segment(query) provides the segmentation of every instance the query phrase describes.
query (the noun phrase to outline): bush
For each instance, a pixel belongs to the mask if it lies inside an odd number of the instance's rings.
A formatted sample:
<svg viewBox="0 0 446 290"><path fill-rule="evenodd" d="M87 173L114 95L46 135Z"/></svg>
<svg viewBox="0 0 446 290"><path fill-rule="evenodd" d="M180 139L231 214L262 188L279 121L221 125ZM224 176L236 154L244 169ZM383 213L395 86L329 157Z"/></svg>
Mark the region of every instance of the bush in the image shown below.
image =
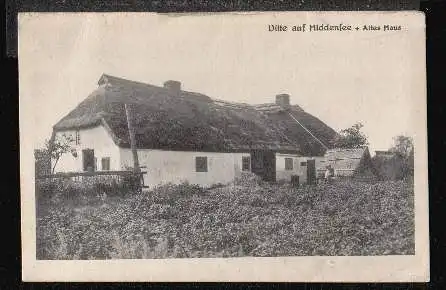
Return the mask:
<svg viewBox="0 0 446 290"><path fill-rule="evenodd" d="M170 183L163 185L158 186L153 188L149 193L149 195L153 201L153 202L158 203L162 203L173 204L180 198L186 198L191 197L195 195L199 196L204 194L206 191L201 186L193 184L189 184L188 181L180 184L174 184Z"/></svg>
<svg viewBox="0 0 446 290"><path fill-rule="evenodd" d="M36 179L35 186L36 200L47 200L51 199L54 195L54 194L58 192L63 191L66 184L63 179L53 179L55 180L48 179L40 180Z"/></svg>
<svg viewBox="0 0 446 290"><path fill-rule="evenodd" d="M393 157L389 158L383 158L375 155L372 161L375 167L378 171L382 180L401 180L414 178L413 177L414 172L413 167L413 155L406 157L396 153Z"/></svg>
<svg viewBox="0 0 446 290"><path fill-rule="evenodd" d="M45 204L49 202L53 202L58 203L62 202L85 203L98 198L103 199L107 197L121 197L135 193L135 188L134 183L130 183L125 179L119 182L113 178L101 178L101 176L95 176L93 177L84 177L80 180L73 180L69 178L59 178L36 180L36 199L39 204Z"/></svg>
<svg viewBox="0 0 446 290"><path fill-rule="evenodd" d="M241 172L241 174L237 176L236 177L234 180L234 185L247 186L260 185L263 183L262 178L254 173L250 172Z"/></svg>

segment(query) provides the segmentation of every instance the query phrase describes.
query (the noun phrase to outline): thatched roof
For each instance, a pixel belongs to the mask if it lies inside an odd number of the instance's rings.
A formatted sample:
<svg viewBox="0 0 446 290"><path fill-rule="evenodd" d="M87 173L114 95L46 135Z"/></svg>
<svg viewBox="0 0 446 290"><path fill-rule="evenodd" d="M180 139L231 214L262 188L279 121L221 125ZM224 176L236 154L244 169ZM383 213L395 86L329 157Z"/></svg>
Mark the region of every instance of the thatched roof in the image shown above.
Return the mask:
<svg viewBox="0 0 446 290"><path fill-rule="evenodd" d="M269 149L281 152L294 152L307 155L322 155L326 150L288 115L290 113L328 147L337 133L321 121L303 110L298 106L290 106L287 110L275 104L252 105L216 100L202 94L184 91L174 92L166 88L131 81L107 75L103 75L99 81L100 86L72 111L54 126L54 131L95 126L101 124L107 128L117 145L129 148L129 137L124 103L131 103L133 120L136 128L136 142L138 148L197 151L240 151L252 149Z"/></svg>

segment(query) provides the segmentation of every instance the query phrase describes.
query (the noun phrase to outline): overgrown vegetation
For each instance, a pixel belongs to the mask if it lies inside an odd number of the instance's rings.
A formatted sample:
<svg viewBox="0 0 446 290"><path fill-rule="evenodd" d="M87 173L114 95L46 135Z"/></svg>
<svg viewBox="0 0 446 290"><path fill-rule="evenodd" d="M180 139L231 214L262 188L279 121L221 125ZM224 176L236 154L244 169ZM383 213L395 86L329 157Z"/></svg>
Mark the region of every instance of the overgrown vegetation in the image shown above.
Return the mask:
<svg viewBox="0 0 446 290"><path fill-rule="evenodd" d="M394 138L394 144L389 150L389 152L394 154L390 157L388 159L381 156L374 156L373 160L372 160L375 167L379 172L381 176L380 177L384 179L390 180L413 179L414 173L414 149L413 140L411 137L399 135Z"/></svg>
<svg viewBox="0 0 446 290"><path fill-rule="evenodd" d="M413 138L408 136L401 135L394 137L394 146L389 150L395 153L398 157L402 159L402 169L401 171L404 178L409 176L413 176L414 172L414 149Z"/></svg>
<svg viewBox="0 0 446 290"><path fill-rule="evenodd" d="M97 188L84 188L80 192L63 183L51 188L38 188L37 259L86 259L218 257L257 256L348 255L361 255L414 254L413 184L402 181L390 181L373 184L350 181L342 181L310 187L293 188L289 185L267 184L247 175L237 180L234 184L206 189L188 184L160 186L149 191L138 194L101 195Z"/></svg>

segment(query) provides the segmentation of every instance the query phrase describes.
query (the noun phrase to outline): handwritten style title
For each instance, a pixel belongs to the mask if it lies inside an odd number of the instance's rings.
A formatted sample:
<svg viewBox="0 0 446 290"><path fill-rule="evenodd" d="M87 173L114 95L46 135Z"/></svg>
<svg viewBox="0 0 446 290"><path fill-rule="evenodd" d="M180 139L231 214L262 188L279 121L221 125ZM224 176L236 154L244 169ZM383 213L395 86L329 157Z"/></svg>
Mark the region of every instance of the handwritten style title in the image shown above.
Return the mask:
<svg viewBox="0 0 446 290"><path fill-rule="evenodd" d="M324 24L302 24L290 26L285 25L281 24L272 24L268 25L268 32L285 32L289 31L298 32L302 32L333 31L393 31L397 31L401 30L401 25L392 25L388 24L384 25L368 25L354 26L340 23L336 25Z"/></svg>

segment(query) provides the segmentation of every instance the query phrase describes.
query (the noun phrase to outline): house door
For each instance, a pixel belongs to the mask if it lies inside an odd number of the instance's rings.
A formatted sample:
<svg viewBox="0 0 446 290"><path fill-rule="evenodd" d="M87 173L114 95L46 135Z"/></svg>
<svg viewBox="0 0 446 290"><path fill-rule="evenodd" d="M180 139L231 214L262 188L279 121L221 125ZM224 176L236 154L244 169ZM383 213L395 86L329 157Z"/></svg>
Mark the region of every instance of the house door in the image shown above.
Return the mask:
<svg viewBox="0 0 446 290"><path fill-rule="evenodd" d="M91 172L95 170L95 161L94 150L92 149L84 149L83 151L82 149L83 163L83 171L87 171Z"/></svg>
<svg viewBox="0 0 446 290"><path fill-rule="evenodd" d="M315 184L316 182L316 174L315 161L314 159L310 159L308 160L307 161L307 183L310 184Z"/></svg>
<svg viewBox="0 0 446 290"><path fill-rule="evenodd" d="M251 153L251 171L259 176L266 181L276 181L276 163L275 154L273 151L265 150L253 150Z"/></svg>

